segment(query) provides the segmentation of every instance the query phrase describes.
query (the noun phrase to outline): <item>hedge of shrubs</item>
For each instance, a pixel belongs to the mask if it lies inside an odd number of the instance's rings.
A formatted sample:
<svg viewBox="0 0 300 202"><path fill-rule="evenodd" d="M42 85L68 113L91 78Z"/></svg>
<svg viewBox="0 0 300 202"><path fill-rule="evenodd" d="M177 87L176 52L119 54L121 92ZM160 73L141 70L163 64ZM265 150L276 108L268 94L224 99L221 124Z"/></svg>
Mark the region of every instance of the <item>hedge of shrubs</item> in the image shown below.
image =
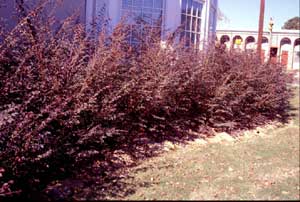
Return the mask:
<svg viewBox="0 0 300 202"><path fill-rule="evenodd" d="M160 142L169 137L183 135L188 129L199 130L204 128L230 132L239 129L244 129L276 120L283 120L287 117L288 101L290 94L287 85L289 78L283 67L278 64L261 63L255 54L235 52L212 48L204 52L194 50L177 43L170 37L167 41L167 48L162 48L158 34L148 29L149 37L145 40L141 38L138 46L134 47L127 44L128 30L127 25L120 23L110 35L105 31L101 32L96 40L85 35L83 25L75 23L73 16L66 20L57 32L53 32L50 25L39 20L39 10L37 9L26 17L11 32L2 34L0 55L0 197L7 197L41 191L53 180L75 176L79 170L92 164L96 159L107 160L109 152L126 148L135 149L135 139L146 137L154 142ZM210 130L206 130L208 136Z"/></svg>

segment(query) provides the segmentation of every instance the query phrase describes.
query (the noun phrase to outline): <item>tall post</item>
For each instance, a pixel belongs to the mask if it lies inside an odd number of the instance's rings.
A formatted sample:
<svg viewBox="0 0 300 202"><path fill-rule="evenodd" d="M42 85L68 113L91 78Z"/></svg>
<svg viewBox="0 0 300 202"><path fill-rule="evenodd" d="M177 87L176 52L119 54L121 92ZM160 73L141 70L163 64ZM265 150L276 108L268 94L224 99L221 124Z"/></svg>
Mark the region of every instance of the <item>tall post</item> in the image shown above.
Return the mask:
<svg viewBox="0 0 300 202"><path fill-rule="evenodd" d="M259 54L259 58L261 58L262 42L263 31L264 21L265 4L265 0L260 0L260 10L259 21L258 38L257 50L257 54Z"/></svg>
<svg viewBox="0 0 300 202"><path fill-rule="evenodd" d="M271 16L269 23L269 29L270 35L269 50L269 60L271 60L271 55L272 41L273 40L272 37L273 26L274 24L272 17Z"/></svg>
<svg viewBox="0 0 300 202"><path fill-rule="evenodd" d="M270 61L272 54L271 56L272 42L273 38L272 33L272 31L270 31L270 36L269 49L269 59Z"/></svg>

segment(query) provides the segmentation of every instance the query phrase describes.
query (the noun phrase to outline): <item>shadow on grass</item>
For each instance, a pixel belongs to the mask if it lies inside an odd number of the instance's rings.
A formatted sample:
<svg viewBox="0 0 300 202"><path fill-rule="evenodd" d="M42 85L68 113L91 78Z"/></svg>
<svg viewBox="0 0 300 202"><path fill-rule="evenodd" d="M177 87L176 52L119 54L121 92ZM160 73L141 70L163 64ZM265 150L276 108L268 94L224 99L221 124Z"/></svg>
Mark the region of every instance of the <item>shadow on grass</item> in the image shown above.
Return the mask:
<svg viewBox="0 0 300 202"><path fill-rule="evenodd" d="M128 170L139 165L142 160L160 155L162 153L163 145L163 141L171 141L173 144L178 143L184 144L188 141L192 141L200 137L197 135L192 135L181 135L176 138L172 137L166 137L158 141L151 140L144 137L142 142L130 142L123 145L123 148L116 148L106 153L104 159L102 155L98 161L95 157L93 164L87 164L85 168L82 168L78 175L71 179L55 182L47 187L43 196L49 198L54 201L69 200L108 200L112 198L117 198L121 199L133 194L134 194L136 189L140 187L150 187L156 182L144 182L140 184L133 184L129 183L134 173L129 173ZM136 170L134 172L141 170L145 171L152 168L151 167L143 167ZM115 156L116 151L121 151L116 155Z"/></svg>
<svg viewBox="0 0 300 202"><path fill-rule="evenodd" d="M164 147L163 142L168 141L174 144L177 143L184 144L188 141L192 141L199 138L212 136L212 128L219 132L229 132L233 134L238 131L254 128L275 120L286 124L290 119L299 120L299 109L297 108L299 104L299 100L293 99L290 106L286 109L288 112L285 116L279 117L278 116L266 117L261 116L253 117L252 123L263 123L261 124L251 124L246 121L239 123L234 127L230 124L217 127L203 125L199 128L196 123L188 125L184 123L186 130L175 130L171 128L166 128L167 133L153 134L144 132L134 136L135 138L129 137L120 144L120 142L110 142L110 148L101 153L94 156L93 159L74 167L77 171L77 174L64 180L53 180L42 193L32 193L32 199L37 201L44 200L60 201L73 200L103 200L113 198L124 198L135 193L135 190L139 187L150 187L154 182L146 182L139 184L133 184L129 183L132 174L128 170L139 165L142 160L160 155ZM142 167L135 171L151 169L151 167ZM296 88L294 97L299 95L299 88ZM263 122L264 119L268 121Z"/></svg>

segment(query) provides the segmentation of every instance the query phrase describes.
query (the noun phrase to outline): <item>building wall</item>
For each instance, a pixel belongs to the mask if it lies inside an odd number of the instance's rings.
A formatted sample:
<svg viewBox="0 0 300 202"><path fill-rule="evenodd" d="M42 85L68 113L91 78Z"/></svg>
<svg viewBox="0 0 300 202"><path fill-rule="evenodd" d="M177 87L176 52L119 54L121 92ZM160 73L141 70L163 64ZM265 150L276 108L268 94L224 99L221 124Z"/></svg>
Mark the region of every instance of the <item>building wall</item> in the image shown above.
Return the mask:
<svg viewBox="0 0 300 202"><path fill-rule="evenodd" d="M299 50L299 44L300 36L298 30L281 30L283 31L272 32L272 37L270 32L263 32L263 37L266 41L263 41L262 48L265 54L265 61L268 61L269 56L270 52L270 48L277 48L277 52L276 61L281 63L284 56L283 56L286 52L285 53L282 51L287 51L288 55L287 56L287 65L286 65L288 69L294 69L299 70ZM235 48L242 50L250 49L255 50L257 45L258 31L236 30L217 30L217 39L221 44L221 39L225 37L225 36L229 38L229 41L225 43L228 49ZM235 44L234 40L238 35L242 39L242 43L238 46L234 45ZM250 37L253 37L255 41L249 46L246 39Z"/></svg>
<svg viewBox="0 0 300 202"><path fill-rule="evenodd" d="M169 33L174 32L181 23L181 9L182 1L174 0L166 0L166 8L165 13L166 11L165 20L165 28Z"/></svg>
<svg viewBox="0 0 300 202"><path fill-rule="evenodd" d="M121 18L121 2L120 4L119 0L110 0L109 8L108 13L110 17L110 18L112 21L112 26L115 27L118 23Z"/></svg>
<svg viewBox="0 0 300 202"><path fill-rule="evenodd" d="M13 26L13 24L16 24L16 20L14 20L12 15L13 15L17 14L14 11L14 2L12 1L8 1L0 0L0 17L4 19L2 20L5 20L5 22L8 28L11 29Z"/></svg>
<svg viewBox="0 0 300 202"><path fill-rule="evenodd" d="M85 0L59 0L62 2L59 4L55 4L56 0L50 0L47 4L46 9L45 7L44 14L49 16L52 12L53 13L57 20L63 20L75 13L79 15L78 21L81 22L85 22L85 10L86 5L85 4ZM19 1L17 0L0 0L0 17L4 19L5 19L7 26L8 29L11 29L16 25L20 18L17 12L16 11L16 1ZM31 10L35 8L41 0L24 0L25 7L27 13Z"/></svg>
<svg viewBox="0 0 300 202"><path fill-rule="evenodd" d="M87 6L86 14L87 30L91 29L90 28L89 24L91 24L93 18L103 11L100 11L100 9L97 5L107 5L106 15L110 20L110 24L111 28L115 27L121 19L122 15L121 11L122 9L122 0L86 0ZM217 15L217 10L218 0L185 0L188 1L197 1L203 4L202 14L201 16L202 20L201 25L201 31L200 40L203 42L199 45L202 50L208 40L214 39L216 27ZM181 15L183 2L184 0L164 0L164 16L162 30L163 28L164 34L168 34L174 32L181 24ZM162 39L164 38L162 34Z"/></svg>
<svg viewBox="0 0 300 202"><path fill-rule="evenodd" d="M60 0L62 3L54 9L52 9L55 5L56 0L49 0L50 3L46 6L45 14L51 13L50 10L53 10L55 15L58 20L62 20L78 11L79 18L78 21L81 22L86 23L86 29L89 33L93 29L93 25L96 25L97 30L99 31L103 25L104 19L110 20L109 28L113 29L117 25L121 18L122 0ZM209 45L207 41L213 40L215 35L217 15L216 12L217 10L218 0L164 0L164 11L162 27L163 30L162 39L164 39L164 34L168 34L173 32L183 23L181 18L183 5L184 2L198 2L204 5L203 6L201 16L200 43L198 48L202 49ZM13 18L18 13L14 12L17 0L0 0L1 3L5 3L5 6L0 6L0 17L4 17L7 21L10 29L16 25L18 18ZM41 0L24 0L28 11L36 6Z"/></svg>

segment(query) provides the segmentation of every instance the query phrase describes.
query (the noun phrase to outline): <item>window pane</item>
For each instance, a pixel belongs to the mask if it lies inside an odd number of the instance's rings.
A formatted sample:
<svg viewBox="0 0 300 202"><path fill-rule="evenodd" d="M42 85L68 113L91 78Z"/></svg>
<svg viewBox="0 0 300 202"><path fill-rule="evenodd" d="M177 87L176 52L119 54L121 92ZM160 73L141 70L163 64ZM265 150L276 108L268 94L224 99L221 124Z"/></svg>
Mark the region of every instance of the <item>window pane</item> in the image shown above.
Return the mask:
<svg viewBox="0 0 300 202"><path fill-rule="evenodd" d="M183 23L185 27L185 44L188 45L195 44L199 43L200 38L196 37L200 37L201 25L201 15L203 4L198 1L194 0L182 0L182 4L181 13L182 11L181 18L181 23ZM182 39L182 34L181 37Z"/></svg>
<svg viewBox="0 0 300 202"><path fill-rule="evenodd" d="M197 14L198 2L194 1L193 2L193 16L196 16Z"/></svg>
<svg viewBox="0 0 300 202"><path fill-rule="evenodd" d="M199 3L198 7L199 5L198 10L198 17L201 17L202 13L203 4L201 3Z"/></svg>
<svg viewBox="0 0 300 202"><path fill-rule="evenodd" d="M142 7L142 0L132 0L133 2L133 6L140 7Z"/></svg>
<svg viewBox="0 0 300 202"><path fill-rule="evenodd" d="M153 13L152 16L153 21L153 25L160 26L162 22L162 15L160 14Z"/></svg>
<svg viewBox="0 0 300 202"><path fill-rule="evenodd" d="M132 4L132 0L123 0L122 3L122 8L126 9L130 8Z"/></svg>
<svg viewBox="0 0 300 202"><path fill-rule="evenodd" d="M181 24L184 25L186 24L186 15L181 15Z"/></svg>
<svg viewBox="0 0 300 202"><path fill-rule="evenodd" d="M162 13L162 10L160 9L153 9L153 12L156 13Z"/></svg>
<svg viewBox="0 0 300 202"><path fill-rule="evenodd" d="M192 31L196 32L197 22L197 18L196 17L192 17Z"/></svg>
<svg viewBox="0 0 300 202"><path fill-rule="evenodd" d="M129 21L132 20L132 18L131 20L132 16L131 12L127 10L123 10L122 12L122 16L126 19L125 20Z"/></svg>
<svg viewBox="0 0 300 202"><path fill-rule="evenodd" d="M196 43L197 49L200 43L200 34L197 34L196 37Z"/></svg>
<svg viewBox="0 0 300 202"><path fill-rule="evenodd" d="M142 7L132 7L132 11L133 10L137 12L142 12Z"/></svg>
<svg viewBox="0 0 300 202"><path fill-rule="evenodd" d="M152 8L153 6L153 0L144 0L144 7L148 7Z"/></svg>
<svg viewBox="0 0 300 202"><path fill-rule="evenodd" d="M183 32L185 31L181 32L180 37L180 41L183 42L184 42L184 40L185 32Z"/></svg>
<svg viewBox="0 0 300 202"><path fill-rule="evenodd" d="M187 30L191 30L191 17L189 16L187 16L186 24L185 29Z"/></svg>
<svg viewBox="0 0 300 202"><path fill-rule="evenodd" d="M142 13L138 11L139 12L135 11L131 13L133 14L132 15L135 21L136 20L141 20L142 16Z"/></svg>
<svg viewBox="0 0 300 202"><path fill-rule="evenodd" d="M136 39L138 39L140 37L141 31L141 27L138 25L133 25L132 28L132 37Z"/></svg>
<svg viewBox="0 0 300 202"><path fill-rule="evenodd" d="M202 19L198 18L197 27L197 32L199 33L201 30L201 20Z"/></svg>
<svg viewBox="0 0 300 202"><path fill-rule="evenodd" d="M187 4L187 0L182 0L182 13L186 13Z"/></svg>
<svg viewBox="0 0 300 202"><path fill-rule="evenodd" d="M143 38L147 37L148 34L149 36L150 31L151 31L149 27L150 26L143 26L141 32L141 34Z"/></svg>
<svg viewBox="0 0 300 202"><path fill-rule="evenodd" d="M187 10L187 14L190 15L192 14L192 0L188 0Z"/></svg>
<svg viewBox="0 0 300 202"><path fill-rule="evenodd" d="M164 4L164 0L122 0L122 15L128 15L131 17L127 20L127 24L128 22L132 25L136 25L148 27L146 32L144 28L142 29L144 29L143 34L147 34L149 35L151 30L159 30L159 34L162 30L161 29L164 12L163 11ZM133 30L132 31L133 27L131 27L132 33L130 40L131 44L135 43L139 43L137 39L139 35L141 35L142 30L140 26L140 31L136 30L137 29Z"/></svg>
<svg viewBox="0 0 300 202"><path fill-rule="evenodd" d="M154 0L154 8L163 8L163 0Z"/></svg>
<svg viewBox="0 0 300 202"><path fill-rule="evenodd" d="M195 44L195 33L191 33L191 43L194 44Z"/></svg>
<svg viewBox="0 0 300 202"><path fill-rule="evenodd" d="M186 32L185 43L186 46L190 46L191 43L190 39L191 41L191 34L190 36L191 33L190 32Z"/></svg>
<svg viewBox="0 0 300 202"><path fill-rule="evenodd" d="M144 12L143 17L144 22L151 25L152 21L151 18L152 20L152 14L150 13L145 13Z"/></svg>
<svg viewBox="0 0 300 202"><path fill-rule="evenodd" d="M143 8L143 12L148 13L152 13L153 11L153 9L151 8Z"/></svg>

